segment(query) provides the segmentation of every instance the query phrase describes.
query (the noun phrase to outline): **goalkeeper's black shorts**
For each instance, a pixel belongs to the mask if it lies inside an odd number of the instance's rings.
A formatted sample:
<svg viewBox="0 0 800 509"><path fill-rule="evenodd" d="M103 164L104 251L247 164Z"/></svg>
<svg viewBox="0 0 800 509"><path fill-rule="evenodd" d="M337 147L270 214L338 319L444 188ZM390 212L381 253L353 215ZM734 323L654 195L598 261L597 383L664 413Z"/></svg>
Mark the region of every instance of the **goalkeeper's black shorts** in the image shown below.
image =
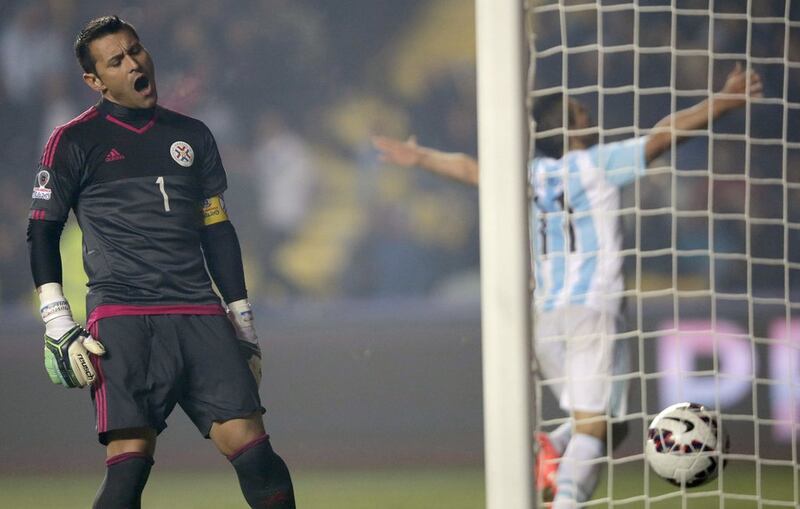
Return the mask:
<svg viewBox="0 0 800 509"><path fill-rule="evenodd" d="M145 315L140 316L116 316L99 319L92 328L93 335L103 343L107 352L105 356L92 358L98 377L91 390L96 416L96 427L100 443L107 444L106 432L129 428L151 427L160 433L167 426L166 421L177 402L207 439L213 422L245 417L263 411L255 380L239 350L233 327L224 315Z"/></svg>

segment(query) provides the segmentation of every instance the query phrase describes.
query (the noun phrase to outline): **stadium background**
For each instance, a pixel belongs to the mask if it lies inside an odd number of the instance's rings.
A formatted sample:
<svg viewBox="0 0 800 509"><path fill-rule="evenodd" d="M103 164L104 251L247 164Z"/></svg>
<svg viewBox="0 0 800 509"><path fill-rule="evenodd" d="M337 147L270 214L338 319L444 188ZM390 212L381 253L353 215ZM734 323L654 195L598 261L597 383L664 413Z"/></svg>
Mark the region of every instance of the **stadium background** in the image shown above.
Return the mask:
<svg viewBox="0 0 800 509"><path fill-rule="evenodd" d="M75 35L87 18L115 12L132 22L155 59L161 104L204 120L216 135L229 177L228 207L243 244L250 290L266 352L263 392L273 439L289 462L305 472L448 469L463 473L473 505L480 508L481 422L478 214L477 191L416 171L382 166L369 144L369 134L416 135L423 144L476 155L474 2L467 0L366 0L108 1L0 1L0 210L0 400L5 430L0 445L0 486L24 485L23 479L65 471L100 478L102 449L92 446L91 407L84 392L58 390L49 383L41 365L40 327L29 274L24 234L35 165L50 130L84 110L97 99L83 84L71 48ZM736 264L718 264L710 276L708 256L651 259L642 269L642 289L670 286L674 267L680 289L705 288L711 278L728 291L783 296L784 272L755 268L751 277ZM177 411L160 443L154 480L160 472L228 472L224 460L199 438L189 422ZM772 228L753 229L746 247L747 226L733 223L715 227L715 249L781 259L784 251ZM709 179L677 179L678 207L741 210L745 190L741 182L716 181L719 203L705 204ZM650 126L669 112L669 93L643 104L638 120L630 115L631 93L604 99L604 127ZM608 17L598 35L596 15L576 15L566 31L570 46L623 37L631 30L628 17ZM75 309L83 307L79 233L71 223L62 240L66 285ZM783 194L779 186L753 186L749 193L751 217L783 217ZM749 168L756 175L780 175L783 153L774 147L752 147ZM643 249L661 249L671 224L665 214L643 219L639 233ZM640 198L643 208L663 206L674 182L666 175L647 177ZM675 81L679 89L702 89L707 85L703 58L686 58ZM753 107L750 134L755 137L781 137L775 109ZM784 33L756 28L751 51L757 55L783 55ZM687 142L673 166L682 169L702 168L710 159L703 139ZM715 52L743 52L743 26L731 24L714 32ZM640 86L670 84L669 65L656 55L640 68ZM686 222L672 248L707 248L708 228ZM571 59L569 85L597 83L596 59ZM742 171L743 147L730 145L711 155L716 169ZM782 66L761 66L766 97L783 97ZM655 326L672 316L672 299L656 300L644 308L644 322ZM610 56L604 70L609 84L632 74L631 58ZM669 40L671 24L654 16L643 36L654 45ZM541 85L552 85L562 76L559 60L539 64ZM688 46L708 36L689 18L680 28ZM782 2L753 2L756 14L783 16ZM800 102L800 82L794 69L787 95L790 102ZM545 47L558 43L559 34L544 27L538 38ZM745 123L739 113L718 126L736 133ZM791 36L788 59L800 62L800 37ZM789 139L800 132L797 110L790 110ZM765 310L754 328L764 334L774 310ZM756 370L769 371L769 353L760 348ZM786 168L798 167L800 150L787 150ZM626 220L626 246L636 239L635 221ZM723 8L746 13L747 1L731 0ZM731 408L749 410L753 400L733 400ZM763 444L785 445L766 429ZM797 235L791 234L788 252L797 257ZM800 209L788 206L789 220L797 222ZM688 304L700 318L707 314L702 305ZM755 405L769 415L769 396ZM800 274L789 271L790 294ZM597 96L588 95L589 108L597 111ZM651 401L658 405L659 388L653 384ZM798 202L797 190L790 190L787 203ZM742 319L738 309L731 309L732 322ZM364 507L407 507L385 503ZM680 97L679 108L694 99Z"/></svg>

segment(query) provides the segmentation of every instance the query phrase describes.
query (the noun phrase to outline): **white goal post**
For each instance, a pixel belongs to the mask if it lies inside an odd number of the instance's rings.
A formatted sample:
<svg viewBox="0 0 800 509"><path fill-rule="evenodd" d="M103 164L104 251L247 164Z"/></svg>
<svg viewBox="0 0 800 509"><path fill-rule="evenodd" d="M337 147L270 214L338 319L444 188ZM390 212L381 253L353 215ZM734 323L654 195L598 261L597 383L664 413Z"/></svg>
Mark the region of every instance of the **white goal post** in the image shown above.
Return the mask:
<svg viewBox="0 0 800 509"><path fill-rule="evenodd" d="M487 509L529 509L533 503L530 411L531 405L530 390L529 253L527 239L525 162L527 133L524 121L524 68L523 8L519 0L476 0L480 184L479 189L481 253L481 285L484 430Z"/></svg>

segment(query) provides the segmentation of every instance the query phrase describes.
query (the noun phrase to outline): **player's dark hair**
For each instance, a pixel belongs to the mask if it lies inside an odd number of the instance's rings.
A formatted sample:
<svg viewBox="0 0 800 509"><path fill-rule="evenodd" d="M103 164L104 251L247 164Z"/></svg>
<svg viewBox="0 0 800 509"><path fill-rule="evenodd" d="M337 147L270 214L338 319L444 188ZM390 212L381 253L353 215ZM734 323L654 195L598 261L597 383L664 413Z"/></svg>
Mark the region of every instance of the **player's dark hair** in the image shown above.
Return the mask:
<svg viewBox="0 0 800 509"><path fill-rule="evenodd" d="M563 110L567 106L561 91L535 98L531 111L531 116L534 121L537 135L535 139L535 148L547 157L558 158L562 157L564 152L564 139L567 133L560 133L550 134L540 137L539 133L556 129L563 128ZM568 116L569 125L573 124L574 120L570 109Z"/></svg>
<svg viewBox="0 0 800 509"><path fill-rule="evenodd" d="M93 41L107 35L115 33L125 29L130 30L132 34L138 38L138 34L132 25L115 15L103 16L90 20L79 33L74 44L74 51L80 65L85 73L96 73L95 63L89 51L89 44Z"/></svg>

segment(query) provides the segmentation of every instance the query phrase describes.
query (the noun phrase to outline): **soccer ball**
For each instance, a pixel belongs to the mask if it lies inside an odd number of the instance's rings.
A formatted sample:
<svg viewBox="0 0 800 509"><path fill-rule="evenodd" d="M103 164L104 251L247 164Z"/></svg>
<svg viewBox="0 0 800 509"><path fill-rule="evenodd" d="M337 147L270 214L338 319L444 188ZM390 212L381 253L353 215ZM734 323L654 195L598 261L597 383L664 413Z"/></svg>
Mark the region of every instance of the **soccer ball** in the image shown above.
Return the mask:
<svg viewBox="0 0 800 509"><path fill-rule="evenodd" d="M713 479L718 475L721 452L727 452L728 441L726 437L720 436L716 417L700 404L685 402L672 405L660 412L653 420L648 429L647 441L645 445L645 457L653 470L664 479L677 486L696 487Z"/></svg>

